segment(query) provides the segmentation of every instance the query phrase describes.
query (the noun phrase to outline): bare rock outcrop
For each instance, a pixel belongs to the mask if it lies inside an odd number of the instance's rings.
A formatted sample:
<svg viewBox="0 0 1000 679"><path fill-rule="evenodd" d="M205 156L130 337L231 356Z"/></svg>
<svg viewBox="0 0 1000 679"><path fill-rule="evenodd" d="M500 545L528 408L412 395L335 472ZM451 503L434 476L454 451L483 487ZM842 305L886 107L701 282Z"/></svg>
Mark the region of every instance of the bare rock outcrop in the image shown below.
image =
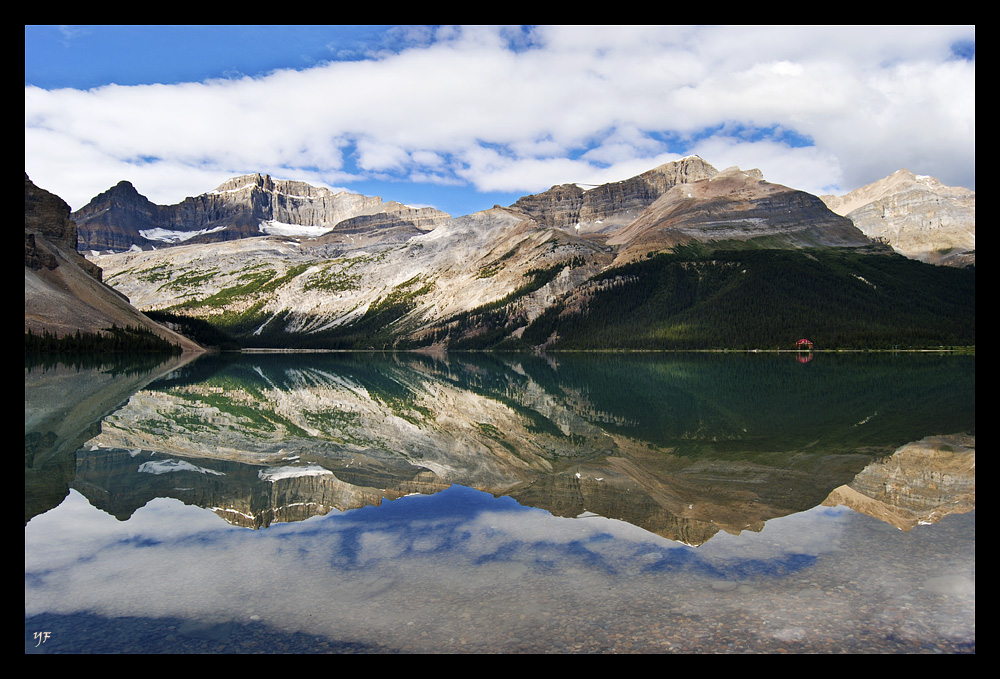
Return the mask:
<svg viewBox="0 0 1000 679"><path fill-rule="evenodd" d="M717 170L698 156L691 156L677 161L667 163L629 179L587 188L577 184L566 184L555 186L545 192L520 198L512 207L526 213L543 226L574 230L582 235L593 233L605 233L633 220L662 195L676 185L709 178L717 174Z"/></svg>
<svg viewBox="0 0 1000 679"><path fill-rule="evenodd" d="M901 530L908 531L917 525L934 523L951 514L970 512L975 509L975 435L932 436L903 446L891 456L872 462L851 482L834 490L823 504L829 506L843 505L892 524Z"/></svg>
<svg viewBox="0 0 1000 679"><path fill-rule="evenodd" d="M975 192L967 188L946 186L933 177L918 175L902 169L885 178L841 196L821 196L825 203L836 213L848 217L869 237L885 240L898 252L908 257L931 263L959 266L975 265Z"/></svg>

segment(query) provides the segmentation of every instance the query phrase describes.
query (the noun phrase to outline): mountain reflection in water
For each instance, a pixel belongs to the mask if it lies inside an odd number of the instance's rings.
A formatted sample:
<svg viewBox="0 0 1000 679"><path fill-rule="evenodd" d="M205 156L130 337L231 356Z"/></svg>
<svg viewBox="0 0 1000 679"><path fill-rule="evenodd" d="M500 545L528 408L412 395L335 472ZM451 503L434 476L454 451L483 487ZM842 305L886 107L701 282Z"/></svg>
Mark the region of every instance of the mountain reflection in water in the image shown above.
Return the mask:
<svg viewBox="0 0 1000 679"><path fill-rule="evenodd" d="M737 628L754 629L720 647L675 645L662 633L631 648L606 629L623 614L606 615L608 602L634 607L631 577L657 590L687 586L708 594L660 602L676 615L703 620L709 600L723 595L760 595L760 579L803 577L813 592L824 588L816 578L850 542L867 555L859 535L914 535L909 545L931 542L920 532L941 521L962 547L947 547L945 572L908 575L909 586L955 599L954 618L919 622L874 609L872 634L896 650L974 650L975 358L939 355L821 355L805 365L786 355L452 355L444 359L416 354L333 354L211 356L138 371L25 366L26 636L47 615L135 616L226 624L242 620L358 643L368 650L769 650L809 642L815 631L800 620L783 626L730 609ZM515 631L550 615L529 582L549 593L571 587L574 615L588 618L586 641L567 642L567 632L527 636ZM124 569L159 573L158 596L140 605L123 603ZM487 603L511 608L510 631L459 632ZM266 572L288 572L282 596L248 614L247 603L279 586ZM871 603L872 591L898 590L856 575L853 587ZM835 639L845 650L866 650L856 629L851 641ZM370 619L345 612L367 605ZM89 506L102 511L78 525Z"/></svg>

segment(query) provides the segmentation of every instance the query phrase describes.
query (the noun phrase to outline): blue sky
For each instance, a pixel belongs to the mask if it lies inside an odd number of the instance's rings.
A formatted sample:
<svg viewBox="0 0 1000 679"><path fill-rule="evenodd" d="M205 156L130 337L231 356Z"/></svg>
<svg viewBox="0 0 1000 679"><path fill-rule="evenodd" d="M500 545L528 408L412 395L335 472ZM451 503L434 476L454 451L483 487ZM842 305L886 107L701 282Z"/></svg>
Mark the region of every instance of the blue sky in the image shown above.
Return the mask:
<svg viewBox="0 0 1000 679"><path fill-rule="evenodd" d="M975 189L975 27L602 26L25 26L25 170L38 185L62 196L75 209L124 178L155 203L167 204L210 190L232 176L255 172L466 214L565 182L598 183L623 179L684 155L697 154L716 167L760 168L766 179L816 193L842 193L904 168Z"/></svg>

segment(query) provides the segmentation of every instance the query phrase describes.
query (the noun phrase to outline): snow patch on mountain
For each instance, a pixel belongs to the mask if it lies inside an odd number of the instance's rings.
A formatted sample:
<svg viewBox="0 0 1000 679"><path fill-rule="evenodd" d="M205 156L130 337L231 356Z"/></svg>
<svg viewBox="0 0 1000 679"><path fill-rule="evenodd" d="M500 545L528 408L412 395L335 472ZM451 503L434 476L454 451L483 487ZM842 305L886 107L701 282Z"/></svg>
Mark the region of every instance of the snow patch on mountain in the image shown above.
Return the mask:
<svg viewBox="0 0 1000 679"><path fill-rule="evenodd" d="M171 230L160 228L147 229L139 231L140 235L148 240L169 243L179 243L204 234L212 233L224 230L226 226L217 227L193 231L185 231Z"/></svg>

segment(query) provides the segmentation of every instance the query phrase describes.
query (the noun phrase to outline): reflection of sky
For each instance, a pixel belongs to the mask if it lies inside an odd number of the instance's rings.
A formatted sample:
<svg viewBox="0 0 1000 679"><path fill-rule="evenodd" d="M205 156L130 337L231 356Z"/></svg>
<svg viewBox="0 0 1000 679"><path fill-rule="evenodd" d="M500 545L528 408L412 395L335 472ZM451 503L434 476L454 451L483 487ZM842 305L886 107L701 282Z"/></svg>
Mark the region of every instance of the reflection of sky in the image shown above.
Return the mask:
<svg viewBox="0 0 1000 679"><path fill-rule="evenodd" d="M25 529L25 614L89 612L107 616L179 617L207 621L262 620L280 629L372 641L417 630L433 639L443 620L476 617L491 608L490 625L511 629L559 601L572 601L578 613L594 618L615 613L650 595L680 597L672 604L684 608L709 606L712 582L751 582L756 587L811 570L823 556L836 552L851 510L822 508L769 522L761 533L720 534L698 549L673 542L622 522L595 516L568 520L469 488L455 486L433 496L410 496L371 507L255 530L233 527L206 510L169 499L154 499L123 523L95 509L74 490L60 506L31 520Z"/></svg>
<svg viewBox="0 0 1000 679"><path fill-rule="evenodd" d="M371 507L253 531L230 526L209 512L168 499L153 500L124 523L93 508L74 490L61 506L30 521L25 534L26 612L96 608L123 615L134 605L120 600L121 591L145 591L146 614L184 614L189 607L197 610L208 591L227 597L227 590L255 581L262 586L275 574L287 574L307 589L310 581L319 588L323 577L407 560L438 568L461 567L463 577L474 578L477 567L487 565L547 571L570 567L588 569L605 576L646 571L657 572L688 570L720 578L778 574L808 565L817 554L829 548L831 530L836 531L835 512L806 513L790 521L798 525L788 534L800 536L791 546L748 533L731 542L718 538L719 548L707 545L698 550L667 540L626 523L595 516L569 520L467 488L457 486L433 496L411 496ZM801 530L803 522L824 523L823 538L815 531ZM781 531L780 521L774 521L768 535Z"/></svg>

